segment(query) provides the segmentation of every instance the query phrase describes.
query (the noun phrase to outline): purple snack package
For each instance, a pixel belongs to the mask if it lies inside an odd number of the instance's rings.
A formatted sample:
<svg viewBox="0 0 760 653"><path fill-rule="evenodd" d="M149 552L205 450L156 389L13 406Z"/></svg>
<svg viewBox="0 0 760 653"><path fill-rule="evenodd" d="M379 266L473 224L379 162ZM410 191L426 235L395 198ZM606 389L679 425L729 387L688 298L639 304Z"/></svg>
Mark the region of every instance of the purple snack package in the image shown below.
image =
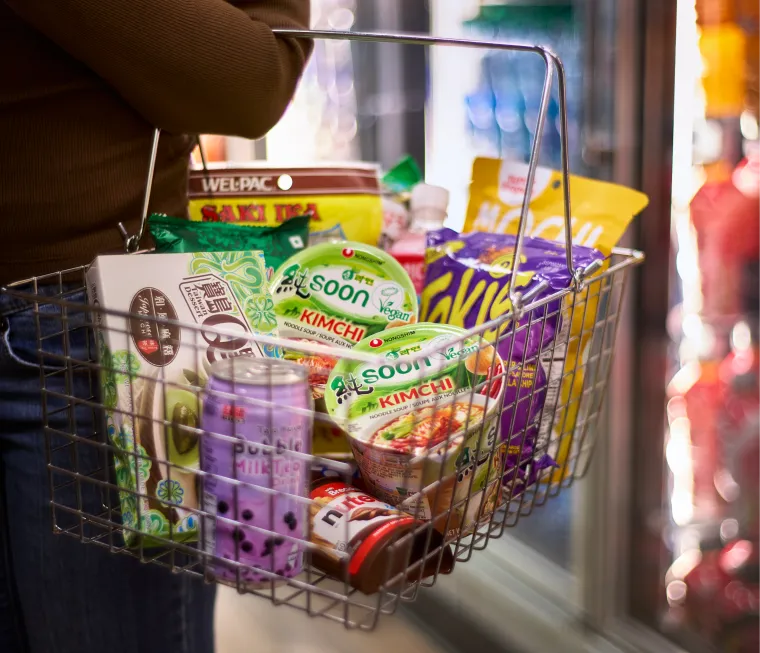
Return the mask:
<svg viewBox="0 0 760 653"><path fill-rule="evenodd" d="M422 295L420 321L455 325L469 330L497 319L509 312L512 307L509 297L516 236L479 232L464 234L445 228L427 233L425 288ZM505 483L515 482L527 487L535 482L541 470L557 465L545 451L534 452L539 430L535 423L546 401L548 380L538 355L547 355L561 327L562 299L554 299L523 315L517 324L507 321L483 333L484 339L497 343L497 350L509 371L501 427L501 440L509 443L505 479ZM545 288L530 298L535 302L568 288L573 280L566 266L565 244L526 236L517 275L513 276L515 285L525 296L544 282ZM575 267L585 268L595 262L604 260L603 253L587 247L573 246L573 258Z"/></svg>
<svg viewBox="0 0 760 653"><path fill-rule="evenodd" d="M538 428L536 423L545 401L547 388L546 375L542 367L533 363L525 363L513 362L507 373L507 382L504 395L503 410L501 420L501 440L508 443L507 457L505 469L508 471L532 458Z"/></svg>
<svg viewBox="0 0 760 653"><path fill-rule="evenodd" d="M507 440L507 434L521 434L528 425L534 423L539 416L545 400L547 387L546 374L542 366L534 362L524 363L513 361L508 370L506 376L507 381L504 396L501 431L503 440Z"/></svg>
<svg viewBox="0 0 760 653"><path fill-rule="evenodd" d="M461 234L447 228L428 232L427 243L425 287L422 296L420 321L449 324L470 329L499 318L511 310L509 297L515 236L480 232ZM498 340L498 350L505 364L515 360L531 361L553 341L559 326L561 302L558 298L524 315L515 327L513 335L511 321L504 322L499 329L485 332L483 336L493 342ZM548 285L532 301L549 296L570 286L572 279L566 267L564 244L526 236L523 240L522 255L515 282L517 288L524 294L530 293L543 281ZM605 258L601 252L587 247L573 246L574 266L583 268Z"/></svg>
<svg viewBox="0 0 760 653"><path fill-rule="evenodd" d="M544 454L523 463L518 467L507 471L504 476L502 481L503 487L507 489L511 494L510 498L513 500L519 498L524 491L539 481L542 475L541 471L551 468L559 468L559 466L549 454Z"/></svg>

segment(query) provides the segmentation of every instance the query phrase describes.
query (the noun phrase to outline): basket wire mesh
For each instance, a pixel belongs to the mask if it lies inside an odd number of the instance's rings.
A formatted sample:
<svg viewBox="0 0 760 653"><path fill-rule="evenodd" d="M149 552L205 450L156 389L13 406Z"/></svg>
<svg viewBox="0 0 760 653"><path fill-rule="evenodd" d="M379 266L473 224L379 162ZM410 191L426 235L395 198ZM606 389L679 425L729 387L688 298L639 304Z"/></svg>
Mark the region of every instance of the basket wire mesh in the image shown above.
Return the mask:
<svg viewBox="0 0 760 653"><path fill-rule="evenodd" d="M35 312L54 532L181 573L193 574L283 604L357 628L374 629L381 614L390 614L461 563L585 475L592 453L609 380L618 319L629 273L644 257L634 250L615 249L602 269L574 270L572 256L563 73L560 61L545 48L399 35L283 31L295 36L517 50L537 54L546 62L544 94L513 262L515 276L553 74L559 78L564 183L567 264L572 286L537 300L510 287L513 310L461 336L468 355L455 363L477 368L479 382L453 402L437 401L412 424L412 432L437 433L438 441L407 459L409 467L424 470L404 481L403 521L408 525L401 536L388 541L369 594L357 589L356 546L346 518L340 545L331 548L313 529L326 504L309 494L308 485L283 491L275 469L329 470L330 476L357 485L351 462L279 445L272 440L257 442L256 456L268 459L268 487L236 477L246 434L237 432L235 407L256 404L264 413L269 434L289 415L298 415L308 423L346 426L306 402L280 402L271 376L261 384L267 393L255 400L234 392L223 398L233 408L232 433L211 432L197 419L180 418L169 410L171 392L191 393L196 413L210 397L202 361L210 346L241 339L251 349L283 347L308 355L379 366L389 363L385 357L315 344L296 343L157 317L135 315L86 302L86 268L74 269L19 282L1 290L32 303ZM146 371L131 364L140 358L129 330L133 319L147 320L156 333L181 333L182 346L196 353L182 383L165 379L165 365ZM212 473L203 453L211 438L232 453L233 473ZM266 527L251 522L237 498L254 494L270 513ZM419 369L418 383L425 382L423 361L447 352L429 348L398 358L409 369ZM235 498L229 515L207 498L214 482L231 487ZM201 466L177 462L177 434L201 450ZM127 343L127 356L115 361L100 345L105 336L117 336ZM275 503L284 497L292 507L287 529L275 528ZM114 404L106 399L109 378L126 387L130 401ZM151 532L150 520L155 507L171 515L168 533ZM234 554L223 557L214 543L221 532L233 533ZM266 565L244 554L252 541L270 551ZM285 547L295 564L281 568L275 562L277 547ZM163 495L145 490L152 475L162 478ZM141 428L153 438L152 448L141 447L135 434ZM137 250L145 220L137 235L124 237L129 252ZM155 132L148 183L150 189L159 132ZM180 502L179 491L198 494L187 508ZM534 336L540 344L530 353L519 344ZM460 459L464 439L471 443L470 459ZM520 424L521 410L537 415L527 424ZM117 423L133 424L135 432L125 434ZM487 470L480 486L475 485L476 471ZM546 467L537 463L549 455L557 462ZM506 399L507 386L517 388L511 401ZM334 565L320 564L328 550ZM489 425L501 423L501 438ZM506 344L509 356L495 356ZM539 384L539 367L546 375Z"/></svg>

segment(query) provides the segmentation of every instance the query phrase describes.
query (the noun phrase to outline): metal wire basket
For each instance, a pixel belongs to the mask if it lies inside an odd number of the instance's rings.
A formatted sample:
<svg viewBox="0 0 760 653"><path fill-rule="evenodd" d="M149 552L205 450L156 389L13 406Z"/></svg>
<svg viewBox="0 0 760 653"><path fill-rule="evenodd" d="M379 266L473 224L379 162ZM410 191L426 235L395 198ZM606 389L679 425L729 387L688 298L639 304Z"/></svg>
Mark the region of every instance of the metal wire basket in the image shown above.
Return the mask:
<svg viewBox="0 0 760 653"><path fill-rule="evenodd" d="M629 272L644 256L634 250L616 249L603 268L574 269L570 241L566 242L566 261L572 282L568 288L537 300L510 289L513 311L441 345L393 355L390 367L413 371L421 384L426 360L450 361L452 377L472 371L466 392L427 404L426 410L413 415L408 432L423 435L411 450L372 456L354 447L363 477L359 478L349 456L318 456L309 447L311 433L318 428L351 429L347 421L315 404L308 386L297 379L284 389L287 372L241 356L230 357L224 386L205 363L209 350L242 353L288 350L304 357L328 357L346 366L389 366L389 357L180 322L153 307L152 311L120 311L86 300L87 269L80 268L15 283L1 291L29 301L35 309L54 532L179 572L193 574L340 622L349 628L374 629L380 614L394 612L401 602L414 600L420 587L430 586L535 509L573 484L587 469L609 380L618 318ZM411 36L289 31L293 36L518 50L542 56L547 65L538 131L529 170L523 217L527 213L553 75L559 80L566 234L571 235L563 71L559 60L545 48ZM390 455L403 468L393 494L372 476ZM133 338L136 328L156 335L151 366ZM179 380L165 371L180 342L188 357ZM361 399L361 385L343 387L340 401L349 408ZM212 427L203 420L214 401L220 406L223 427ZM523 240L524 222L522 218L513 258L516 275ZM102 344L120 337L126 349L117 357ZM529 352L513 345L536 333L538 345ZM130 253L138 247L141 233L124 237ZM300 440L279 438L296 423ZM512 343L503 359L495 355L494 345ZM155 161L157 134L151 159L148 189ZM311 473L324 477L310 491ZM245 415L256 415L255 427L245 423ZM519 417L524 411L534 415L526 424ZM546 379L539 384L537 369L545 370ZM241 390L250 380L256 392ZM360 486L351 492L339 484ZM556 463L541 465L550 456Z"/></svg>

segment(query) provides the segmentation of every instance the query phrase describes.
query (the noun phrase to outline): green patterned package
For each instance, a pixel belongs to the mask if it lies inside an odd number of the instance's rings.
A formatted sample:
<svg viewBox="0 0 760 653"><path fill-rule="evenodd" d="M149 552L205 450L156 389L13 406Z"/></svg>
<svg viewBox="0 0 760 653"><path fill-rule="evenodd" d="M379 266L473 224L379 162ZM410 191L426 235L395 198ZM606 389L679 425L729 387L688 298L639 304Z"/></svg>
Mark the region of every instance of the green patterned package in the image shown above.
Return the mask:
<svg viewBox="0 0 760 653"><path fill-rule="evenodd" d="M198 540L196 473L199 465L199 443L200 393L206 385L208 366L221 359L242 355L280 357L280 349L262 345L250 339L253 334L277 335L274 305L268 289L264 258L261 251L242 252L159 254L136 256L100 256L94 261L87 273L89 303L130 314L131 318L93 312L101 368L101 393L109 442L115 446L114 467L120 492L123 533L127 545L159 546L163 537L183 542ZM215 328L229 335L214 334ZM180 326L197 324L199 329Z"/></svg>
<svg viewBox="0 0 760 653"><path fill-rule="evenodd" d="M416 322L418 310L416 292L408 275L397 261L380 249L361 243L344 241L339 243L325 243L311 247L292 257L276 271L271 284L280 335L284 337L313 340L348 348L371 335L391 327Z"/></svg>
<svg viewBox="0 0 760 653"><path fill-rule="evenodd" d="M264 252L267 266L267 277L271 278L273 273L284 261L305 248L308 242L310 216L294 217L275 227L259 227L252 229L247 225L219 222L196 222L154 213L149 219L149 227L158 253L182 253L244 251L260 250Z"/></svg>

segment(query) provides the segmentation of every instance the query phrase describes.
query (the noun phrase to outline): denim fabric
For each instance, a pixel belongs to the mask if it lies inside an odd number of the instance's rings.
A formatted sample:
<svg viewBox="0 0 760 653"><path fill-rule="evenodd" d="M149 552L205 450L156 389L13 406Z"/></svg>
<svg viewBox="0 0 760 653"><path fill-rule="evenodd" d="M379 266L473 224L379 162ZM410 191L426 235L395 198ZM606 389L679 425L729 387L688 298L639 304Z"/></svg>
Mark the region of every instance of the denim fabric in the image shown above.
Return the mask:
<svg viewBox="0 0 760 653"><path fill-rule="evenodd" d="M40 388L40 367L44 363L47 389L85 398L98 390L92 388L88 374L66 374L60 371L62 361L52 356L40 361L37 351L37 320L32 309L6 295L0 295L0 652L5 653L212 653L215 588L185 574L172 574L168 570L89 544L81 544L77 539L52 533L50 479L47 469ZM110 462L105 452L85 441L72 446L70 439L52 434L54 464L105 479ZM46 352L87 360L88 333L84 327L72 331L65 348L63 338L54 334L62 329L60 318L40 321ZM75 411L63 410L64 400L51 396L47 402L48 425L63 432L90 433L97 413L84 405ZM73 486L56 491L56 500L77 509L98 513L106 500L100 487L82 482L79 493ZM57 525L89 535L97 534L74 515L58 510ZM70 330L84 321L84 314L71 314ZM48 304L40 309L55 315L57 308ZM60 486L66 477L54 474L52 480ZM71 296L71 301L85 301L81 294Z"/></svg>

